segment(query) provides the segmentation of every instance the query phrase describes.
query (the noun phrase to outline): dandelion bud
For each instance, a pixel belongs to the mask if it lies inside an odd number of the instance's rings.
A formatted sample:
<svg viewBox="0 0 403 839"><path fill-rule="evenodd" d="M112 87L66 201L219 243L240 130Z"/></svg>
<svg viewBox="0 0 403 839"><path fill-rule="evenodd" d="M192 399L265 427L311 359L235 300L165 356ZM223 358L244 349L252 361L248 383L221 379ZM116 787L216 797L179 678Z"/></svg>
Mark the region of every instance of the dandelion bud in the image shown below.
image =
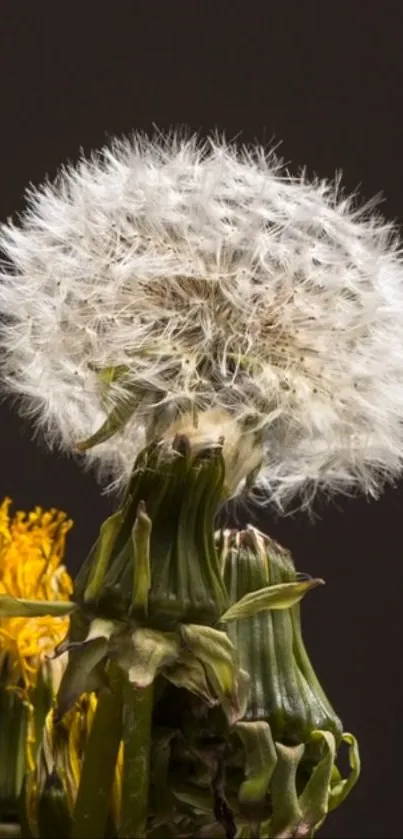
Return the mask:
<svg viewBox="0 0 403 839"><path fill-rule="evenodd" d="M228 634L239 652L241 666L252 675L246 711L242 720L233 727L243 746L243 767L245 779L238 790L238 804L241 814L264 836L313 835L330 810L338 806L358 779L359 771L358 746L352 735L343 733L342 724L330 704L314 672L302 639L299 602L293 602L288 609L271 609L228 624ZM250 525L246 531L225 530L217 533L217 546L221 559L226 586L234 600L238 600L243 592L252 592L266 585L274 590L280 585L285 593L287 584L296 584L298 578L290 554ZM350 778L342 783L336 764L339 748L344 741L349 745L351 770ZM231 743L236 751L234 738Z"/></svg>
<svg viewBox="0 0 403 839"><path fill-rule="evenodd" d="M300 620L300 605L296 603L288 609L272 609L242 620L228 623L228 633L239 653L242 667L253 674L245 720L264 720L269 723L274 739L293 744L305 741L316 728L330 730L338 739L342 730L340 721L331 707L318 681L308 657L302 638ZM243 531L226 530L218 534L218 548L222 563L225 584L233 599L238 601L243 593L252 592L264 587L293 582L297 582L297 576L290 554L271 539L250 526Z"/></svg>

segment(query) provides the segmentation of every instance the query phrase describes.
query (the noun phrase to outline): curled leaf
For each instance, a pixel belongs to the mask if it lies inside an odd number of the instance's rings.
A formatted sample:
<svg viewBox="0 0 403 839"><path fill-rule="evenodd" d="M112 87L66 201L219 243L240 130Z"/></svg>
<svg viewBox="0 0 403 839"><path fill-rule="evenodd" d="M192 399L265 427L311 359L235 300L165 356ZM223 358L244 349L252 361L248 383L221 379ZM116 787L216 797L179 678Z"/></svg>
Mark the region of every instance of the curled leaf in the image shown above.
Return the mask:
<svg viewBox="0 0 403 839"><path fill-rule="evenodd" d="M270 728L267 722L258 721L256 722L240 722L236 724L235 730L242 742L245 752L245 763L244 770L246 779L241 785L239 791L239 798L242 803L254 805L264 801L269 789L269 785L277 762L277 755Z"/></svg>
<svg viewBox="0 0 403 839"><path fill-rule="evenodd" d="M345 779L338 779L331 787L329 798L329 811L336 809L342 803L359 779L361 766L358 743L355 737L350 733L345 732L342 736L342 741L348 744L349 748L349 762L351 770L350 775Z"/></svg>
<svg viewBox="0 0 403 839"><path fill-rule="evenodd" d="M102 425L95 433L85 440L77 442L75 447L78 452L84 452L93 447L109 440L114 434L122 430L126 425L135 411L142 397L141 392L132 386L126 390L123 396L119 395L113 408Z"/></svg>
<svg viewBox="0 0 403 839"><path fill-rule="evenodd" d="M334 735L330 732L317 730L312 732L310 740L313 741L317 740L323 742L324 749L324 753L322 757L314 768L310 777L302 793L299 798L299 805L301 809L303 823L309 826L311 831L318 828L326 817L329 807L329 800L330 786L336 752L336 743Z"/></svg>

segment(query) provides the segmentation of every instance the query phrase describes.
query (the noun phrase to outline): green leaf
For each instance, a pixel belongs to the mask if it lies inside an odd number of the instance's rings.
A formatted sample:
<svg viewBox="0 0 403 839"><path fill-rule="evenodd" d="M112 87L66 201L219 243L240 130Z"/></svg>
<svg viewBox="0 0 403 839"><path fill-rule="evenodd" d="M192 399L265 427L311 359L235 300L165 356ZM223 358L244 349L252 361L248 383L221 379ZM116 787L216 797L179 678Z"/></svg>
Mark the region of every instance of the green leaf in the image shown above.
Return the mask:
<svg viewBox="0 0 403 839"><path fill-rule="evenodd" d="M277 755L269 724L263 721L256 722L240 722L236 724L235 730L242 742L245 752L245 763L244 768L246 779L241 785L239 791L239 798L242 803L255 805L257 803L263 802L268 792L270 783L277 761Z"/></svg>
<svg viewBox="0 0 403 839"><path fill-rule="evenodd" d="M131 839L145 836L149 804L150 759L151 741L151 727L153 704L153 684L141 689L136 689L126 681L123 687L123 731L124 753L122 784L122 805L120 825L118 834L121 839Z"/></svg>
<svg viewBox="0 0 403 839"><path fill-rule="evenodd" d="M33 618L45 616L54 617L62 617L70 614L77 608L75 603L68 601L48 601L46 600L40 601L18 598L7 595L0 595L0 618L19 617Z"/></svg>
<svg viewBox="0 0 403 839"><path fill-rule="evenodd" d="M252 617L265 610L277 610L288 609L298 603L307 592L316 587L325 583L322 579L312 579L301 582L297 582L283 583L265 587L261 589L247 594L234 604L221 616L220 621L224 623Z"/></svg>
<svg viewBox="0 0 403 839"><path fill-rule="evenodd" d="M100 693L89 737L85 751L79 787L74 812L71 839L100 839L105 833L118 754L122 736L122 685L123 677L116 668L110 666L111 689L105 689Z"/></svg>
<svg viewBox="0 0 403 839"><path fill-rule="evenodd" d="M351 734L346 732L342 736L342 741L349 745L349 761L351 772L348 778L339 780L331 786L329 798L329 812L337 808L344 800L358 781L360 774L361 765L359 751L358 743L355 737Z"/></svg>

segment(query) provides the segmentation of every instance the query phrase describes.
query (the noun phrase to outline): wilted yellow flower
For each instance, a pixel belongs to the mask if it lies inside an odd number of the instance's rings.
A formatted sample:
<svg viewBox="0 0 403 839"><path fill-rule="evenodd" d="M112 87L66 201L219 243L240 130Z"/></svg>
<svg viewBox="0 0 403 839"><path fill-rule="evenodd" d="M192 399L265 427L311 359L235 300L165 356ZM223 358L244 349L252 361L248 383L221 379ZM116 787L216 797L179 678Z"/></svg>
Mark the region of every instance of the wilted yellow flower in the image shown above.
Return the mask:
<svg viewBox="0 0 403 839"><path fill-rule="evenodd" d="M6 498L0 506L0 594L36 600L68 600L73 590L72 581L65 567L61 562L64 554L66 535L72 526L72 522L64 513L54 509L44 511L38 506L30 513L18 512L11 518L9 511L12 499ZM30 618L13 617L9 618L0 617L0 668L5 667L7 685L25 693L31 688L35 687L39 668L45 664L45 659L66 635L68 628L68 618L43 616Z"/></svg>

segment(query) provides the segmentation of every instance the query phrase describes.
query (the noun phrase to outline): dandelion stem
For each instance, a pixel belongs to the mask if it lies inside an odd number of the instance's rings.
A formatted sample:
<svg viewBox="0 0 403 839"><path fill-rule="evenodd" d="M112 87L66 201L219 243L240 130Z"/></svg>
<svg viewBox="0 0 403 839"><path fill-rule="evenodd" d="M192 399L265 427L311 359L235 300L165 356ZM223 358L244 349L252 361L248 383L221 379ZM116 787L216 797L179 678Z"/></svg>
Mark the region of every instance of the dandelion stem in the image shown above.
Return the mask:
<svg viewBox="0 0 403 839"><path fill-rule="evenodd" d="M85 754L81 777L74 813L74 822L70 839L97 839L104 835L111 801L111 794L121 738L122 718L122 678L118 669L110 666L109 673L112 687L101 691Z"/></svg>
<svg viewBox="0 0 403 839"><path fill-rule="evenodd" d="M123 687L124 704L123 709L123 729L124 757L122 787L122 811L119 835L120 839L128 839L145 836L147 818L149 803L150 748L151 742L151 729L153 702L153 685L139 689L127 682Z"/></svg>

